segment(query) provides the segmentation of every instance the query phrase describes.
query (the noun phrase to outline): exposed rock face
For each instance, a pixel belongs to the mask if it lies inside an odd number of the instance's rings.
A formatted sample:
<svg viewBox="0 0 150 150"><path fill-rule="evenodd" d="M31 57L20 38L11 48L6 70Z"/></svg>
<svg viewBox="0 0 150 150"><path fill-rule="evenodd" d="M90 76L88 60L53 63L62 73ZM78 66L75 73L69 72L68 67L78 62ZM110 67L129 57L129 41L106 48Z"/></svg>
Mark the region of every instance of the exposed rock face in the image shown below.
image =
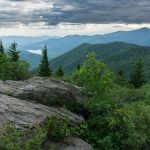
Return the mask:
<svg viewBox="0 0 150 150"><path fill-rule="evenodd" d="M50 117L55 116L59 117L63 119L67 118L74 124L80 124L84 122L84 118L81 116L75 114L63 108L56 108L50 107L37 103L38 102L44 101L44 100L51 103L52 101L56 101L58 103L62 106L71 102L82 102L86 97L85 93L84 95L83 93L83 89L79 87L69 84L61 80L52 80L44 78L36 77L34 77L30 79L25 81L0 81L0 128L4 126L4 125L8 123L12 123L18 127L19 128L23 128L29 125L38 124L42 123L46 117ZM76 138L69 138L65 140L63 144L61 143L55 145L62 148L59 149L61 150L92 150L92 147L87 143L80 139Z"/></svg>
<svg viewBox="0 0 150 150"><path fill-rule="evenodd" d="M77 124L82 122L84 121L83 117L77 115L72 113L69 111L62 108L61 110L60 108L58 109L54 108L45 106L40 104L29 102L21 100L4 95L0 95L0 126L8 122L10 122L14 124L19 127L24 127L30 125L28 124L33 124L40 123L47 117L57 116L63 118L69 118L72 122L73 123Z"/></svg>
<svg viewBox="0 0 150 150"><path fill-rule="evenodd" d="M47 143L46 143L44 148L41 150L93 150L92 146L86 142L78 138L68 137L70 138L68 138L63 141L59 143L55 143L51 141L47 141Z"/></svg>
<svg viewBox="0 0 150 150"><path fill-rule="evenodd" d="M78 138L67 138L69 139L65 139L67 140L65 141L68 146L67 146L62 150L92 150L94 149L90 146L92 145L90 145L84 141Z"/></svg>
<svg viewBox="0 0 150 150"><path fill-rule="evenodd" d="M84 100L85 96L83 92L82 88L69 84L59 79L55 80L50 79L46 78L37 77L33 77L25 81L0 81L0 93L3 95L0 95L0 119L1 125L6 123L8 120L8 122L12 122L18 126L22 127L36 122L41 121L47 117L47 116L51 116L56 115L63 118L68 116L72 122L79 123L83 121L83 117L81 117L72 113L67 110L59 110L55 108L45 106L38 103L33 103L33 99L34 101L44 103L46 100L46 103L50 103L53 101L55 101L63 106L64 104L68 104L69 102L80 101Z"/></svg>
<svg viewBox="0 0 150 150"><path fill-rule="evenodd" d="M13 96L14 97L25 100L32 100L40 102L41 100L42 102L44 101L47 103L56 103L60 105L60 106L73 102L78 101L83 101L85 98L85 94L83 94L83 89L79 87L69 84L61 80L51 80L46 78L34 77L28 80L24 81L0 81L0 93Z"/></svg>

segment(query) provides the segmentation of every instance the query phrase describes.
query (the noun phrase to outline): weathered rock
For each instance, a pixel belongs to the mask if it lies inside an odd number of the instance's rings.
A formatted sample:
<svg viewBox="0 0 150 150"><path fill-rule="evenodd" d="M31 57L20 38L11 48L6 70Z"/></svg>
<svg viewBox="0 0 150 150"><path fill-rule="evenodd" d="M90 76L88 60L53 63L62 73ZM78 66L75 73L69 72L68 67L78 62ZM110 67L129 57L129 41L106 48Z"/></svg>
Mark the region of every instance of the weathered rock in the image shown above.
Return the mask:
<svg viewBox="0 0 150 150"><path fill-rule="evenodd" d="M62 106L71 102L82 102L87 97L83 93L83 89L79 87L69 84L61 80L55 80L37 77L33 77L28 80L24 81L0 81L0 128L4 126L5 124L9 123L13 123L16 127L20 128L24 128L29 125L40 124L48 117L52 117L54 116L59 117L62 119L68 118L72 124L80 124L84 122L84 118L69 111L63 108L56 108L50 107L37 103L38 102L42 103L45 101L50 103L54 101L58 103ZM80 139L76 138L68 138L62 143L54 143L50 141L50 146L48 143L48 147L53 145L59 150L92 150L92 147L87 143Z"/></svg>
<svg viewBox="0 0 150 150"><path fill-rule="evenodd" d="M50 149L57 150L93 150L92 146L86 142L79 138L76 138L70 137L68 138L63 141L59 143L55 143L51 141L47 141L42 149L43 150L52 150Z"/></svg>
<svg viewBox="0 0 150 150"><path fill-rule="evenodd" d="M46 117L50 117L55 116L63 118L69 118L70 121L75 124L81 123L84 121L83 117L77 115L72 113L69 111L62 108L57 109L55 108L49 107L39 104L31 102L24 101L19 99L4 95L0 95L0 126L2 126L7 123L12 123L16 125L18 127L25 127L29 125L34 124L41 123Z"/></svg>
<svg viewBox="0 0 150 150"><path fill-rule="evenodd" d="M61 150L93 150L92 146L84 141L78 138L69 138L65 140L65 142L67 146Z"/></svg>
<svg viewBox="0 0 150 150"><path fill-rule="evenodd" d="M34 77L24 81L0 81L0 93L7 95L10 95L17 98L25 100L32 100L40 102L44 104L44 102L47 104L56 103L60 105L60 106L74 102L78 101L79 102L83 101L84 100L86 96L84 93L82 88L69 84L61 80L57 79L51 79L38 77Z"/></svg>

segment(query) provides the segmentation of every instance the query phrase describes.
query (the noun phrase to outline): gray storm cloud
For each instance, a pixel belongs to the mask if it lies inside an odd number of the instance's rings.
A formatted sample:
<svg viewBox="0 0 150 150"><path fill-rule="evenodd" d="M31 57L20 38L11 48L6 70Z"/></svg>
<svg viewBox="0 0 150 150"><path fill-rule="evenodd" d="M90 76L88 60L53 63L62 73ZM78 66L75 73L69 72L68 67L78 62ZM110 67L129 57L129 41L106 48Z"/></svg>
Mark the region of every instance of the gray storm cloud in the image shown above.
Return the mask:
<svg viewBox="0 0 150 150"><path fill-rule="evenodd" d="M66 23L74 23L83 24L92 23L96 24L111 23L128 23L126 24L135 23L150 23L150 1L148 0L92 0L38 0L2 0L0 3L0 26L4 25L7 26L12 26L18 24L28 25L34 23L34 24L42 22L49 26L56 25L63 22Z"/></svg>

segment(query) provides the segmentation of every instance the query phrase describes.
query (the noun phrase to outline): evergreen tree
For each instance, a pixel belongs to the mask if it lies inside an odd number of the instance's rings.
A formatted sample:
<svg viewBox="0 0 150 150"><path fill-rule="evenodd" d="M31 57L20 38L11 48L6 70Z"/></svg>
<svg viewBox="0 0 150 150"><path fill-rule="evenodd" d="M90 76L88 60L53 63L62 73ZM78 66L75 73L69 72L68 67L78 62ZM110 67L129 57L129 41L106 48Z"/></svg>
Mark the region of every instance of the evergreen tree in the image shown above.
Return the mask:
<svg viewBox="0 0 150 150"><path fill-rule="evenodd" d="M47 51L46 44L44 48L42 51L42 56L41 63L39 67L39 76L46 77L50 76L52 73L52 72L49 65L47 54Z"/></svg>
<svg viewBox="0 0 150 150"><path fill-rule="evenodd" d="M117 73L117 80L116 78L117 84L118 84L122 86L125 85L126 82L124 70L120 69Z"/></svg>
<svg viewBox="0 0 150 150"><path fill-rule="evenodd" d="M76 68L78 70L80 70L81 66L79 63Z"/></svg>
<svg viewBox="0 0 150 150"><path fill-rule="evenodd" d="M17 51L17 43L14 42L14 44L13 42L9 48L9 51L8 52L9 58L11 62L18 62L19 60L19 55L20 51Z"/></svg>
<svg viewBox="0 0 150 150"><path fill-rule="evenodd" d="M61 76L59 77L64 76L64 74L63 70L61 66L59 66L58 69L57 69L55 74L57 75L55 76Z"/></svg>
<svg viewBox="0 0 150 150"><path fill-rule="evenodd" d="M143 70L143 63L141 58L139 61L138 60L135 66L135 68L133 72L130 77L130 81L129 82L136 88L140 88L145 82Z"/></svg>
<svg viewBox="0 0 150 150"><path fill-rule="evenodd" d="M4 49L1 39L0 41L0 53L3 54L4 53Z"/></svg>

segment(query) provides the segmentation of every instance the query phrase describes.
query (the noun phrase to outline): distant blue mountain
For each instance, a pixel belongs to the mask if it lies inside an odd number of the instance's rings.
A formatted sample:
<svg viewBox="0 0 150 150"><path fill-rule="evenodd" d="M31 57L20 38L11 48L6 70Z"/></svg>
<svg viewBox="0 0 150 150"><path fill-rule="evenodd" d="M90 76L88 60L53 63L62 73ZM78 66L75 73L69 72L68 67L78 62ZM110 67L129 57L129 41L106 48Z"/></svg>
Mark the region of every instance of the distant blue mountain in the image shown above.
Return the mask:
<svg viewBox="0 0 150 150"><path fill-rule="evenodd" d="M0 36L1 41L2 40L5 47L7 49L11 43L15 41L16 42L17 42L19 47L21 48L26 45L31 44L33 44L39 42L44 41L51 38L55 38L56 37L44 36L39 36L35 37L29 36Z"/></svg>
<svg viewBox="0 0 150 150"><path fill-rule="evenodd" d="M129 31L120 31L102 35L95 35L91 36L83 35L71 35L63 37L52 37L48 36L34 37L19 37L15 36L7 37L0 37L3 41L6 46L6 48L9 44L8 43L15 41L19 44L19 48L23 51L25 51L23 55L22 54L22 59L28 60L31 64L31 66L32 66L36 67L39 62L39 58L40 56L32 53L32 62L29 57L30 57L29 52L26 51L29 50L38 50L43 48L46 43L48 49L48 53L49 59L51 59L61 55L80 45L84 43L95 44L100 44L112 42L116 42L117 41L130 43L143 46L150 46L150 29L148 28L141 28L141 29ZM36 64L33 64L33 62L37 62ZM34 61L33 60L34 58L36 60Z"/></svg>
<svg viewBox="0 0 150 150"><path fill-rule="evenodd" d="M72 49L84 43L97 44L107 43L112 42L118 41L130 43L139 45L144 46L150 46L150 29L148 28L141 28L141 29L129 31L120 31L102 35L95 35L91 36L81 35L71 35L63 37L57 38L50 38L36 43L32 43L24 46L23 48L24 50L31 49L42 49L45 44L46 44L49 50L49 57L52 58L56 57L67 52Z"/></svg>
<svg viewBox="0 0 150 150"><path fill-rule="evenodd" d="M139 45L144 46L150 46L150 29L148 28L141 28L141 29L129 31L120 31L108 34L97 36L98 37L94 39L90 42L93 44L106 43L113 42L117 41L126 42Z"/></svg>

